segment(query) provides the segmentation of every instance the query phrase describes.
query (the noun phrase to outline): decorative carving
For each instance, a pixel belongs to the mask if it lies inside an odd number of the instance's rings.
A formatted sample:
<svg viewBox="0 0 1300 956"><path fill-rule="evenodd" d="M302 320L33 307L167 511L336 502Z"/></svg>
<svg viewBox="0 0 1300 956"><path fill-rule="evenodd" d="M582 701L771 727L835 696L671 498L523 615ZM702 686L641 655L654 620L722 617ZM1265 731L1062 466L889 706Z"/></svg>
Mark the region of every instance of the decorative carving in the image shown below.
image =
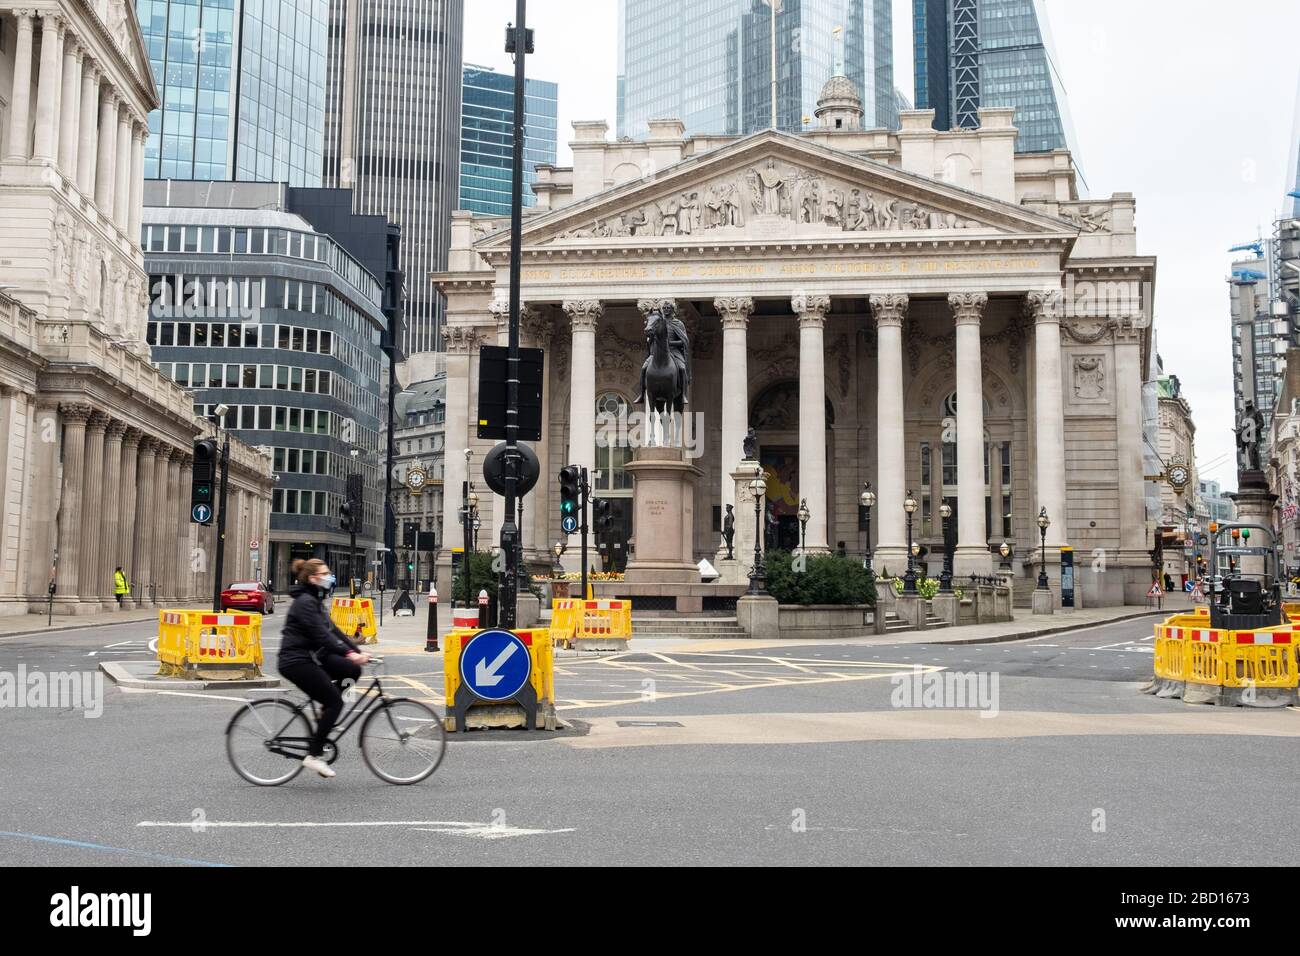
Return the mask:
<svg viewBox="0 0 1300 956"><path fill-rule="evenodd" d="M144 436L141 430L134 426L125 426L124 432L122 438L124 453L129 453L138 448Z"/></svg>
<svg viewBox="0 0 1300 956"><path fill-rule="evenodd" d="M967 324L978 325L987 304L987 294L980 292L971 293L949 293L948 302L953 313L955 324L959 326Z"/></svg>
<svg viewBox="0 0 1300 956"><path fill-rule="evenodd" d="M1063 204L1059 208L1059 215L1085 232L1092 233L1103 231L1109 231L1111 226L1111 207L1107 205L1095 205L1085 204L1068 206Z"/></svg>
<svg viewBox="0 0 1300 956"><path fill-rule="evenodd" d="M70 273L73 248L71 219L66 210L61 209L55 221L55 236L53 270L53 277L56 283L63 284L68 281Z"/></svg>
<svg viewBox="0 0 1300 956"><path fill-rule="evenodd" d="M750 297L717 297L714 301L714 308L720 315L723 329L747 329L748 320L754 309L754 300Z"/></svg>
<svg viewBox="0 0 1300 956"><path fill-rule="evenodd" d="M114 418L109 421L106 430L106 441L120 441L122 437L127 429L126 423L118 419Z"/></svg>
<svg viewBox="0 0 1300 956"><path fill-rule="evenodd" d="M1118 323L1109 317L1088 321L1063 323L1061 327L1071 340L1081 344L1095 344L1103 340L1116 330Z"/></svg>
<svg viewBox="0 0 1300 956"><path fill-rule="evenodd" d="M831 303L829 295L811 294L799 294L792 297L791 304L793 312L799 317L800 325L810 324L819 327L823 326L825 315L829 311Z"/></svg>
<svg viewBox="0 0 1300 956"><path fill-rule="evenodd" d="M521 314L521 335L537 347L549 350L555 329L552 317L541 309L528 308L526 312Z"/></svg>
<svg viewBox="0 0 1300 956"><path fill-rule="evenodd" d="M508 331L510 307L509 293L496 296L489 305L489 310L495 318L498 333L504 334ZM521 329L532 312L532 308L526 303L520 302L520 317Z"/></svg>
<svg viewBox="0 0 1300 956"><path fill-rule="evenodd" d="M908 305L908 298L906 294L898 293L870 295L869 301L872 314L878 327L888 325L901 326L906 316Z"/></svg>
<svg viewBox="0 0 1300 956"><path fill-rule="evenodd" d="M750 425L752 429L794 430L799 427L798 405L799 395L797 382L785 381L769 387L756 399L751 416Z"/></svg>
<svg viewBox="0 0 1300 956"><path fill-rule="evenodd" d="M1033 291L1026 293L1024 304L1025 314L1035 322L1059 322L1062 316L1063 308L1063 295L1059 289Z"/></svg>
<svg viewBox="0 0 1300 956"><path fill-rule="evenodd" d="M603 313L603 303L599 300L569 300L562 303L562 307L569 317L573 331L590 331L594 332Z"/></svg>
<svg viewBox="0 0 1300 956"><path fill-rule="evenodd" d="M851 379L852 362L851 353L852 344L848 334L841 334L838 341L838 368L840 389L842 397L848 398Z"/></svg>
<svg viewBox="0 0 1300 956"><path fill-rule="evenodd" d="M797 377L798 373L798 362L797 347L786 340L770 346L753 350L750 354L753 364L753 381L769 381Z"/></svg>
<svg viewBox="0 0 1300 956"><path fill-rule="evenodd" d="M1103 356L1099 354L1075 355L1073 362L1073 386L1075 397L1083 402L1105 401L1106 380Z"/></svg>
<svg viewBox="0 0 1300 956"><path fill-rule="evenodd" d="M450 354L469 354L477 345L479 341L479 332L474 326L445 324L442 329L442 334L446 347L446 351Z"/></svg>
<svg viewBox="0 0 1300 956"><path fill-rule="evenodd" d="M87 423L87 430L105 430L110 420L108 415L104 412L97 410L92 410Z"/></svg>
<svg viewBox="0 0 1300 956"><path fill-rule="evenodd" d="M58 407L60 415L64 423L80 423L84 425L89 419L93 410L90 405L77 403L61 403Z"/></svg>

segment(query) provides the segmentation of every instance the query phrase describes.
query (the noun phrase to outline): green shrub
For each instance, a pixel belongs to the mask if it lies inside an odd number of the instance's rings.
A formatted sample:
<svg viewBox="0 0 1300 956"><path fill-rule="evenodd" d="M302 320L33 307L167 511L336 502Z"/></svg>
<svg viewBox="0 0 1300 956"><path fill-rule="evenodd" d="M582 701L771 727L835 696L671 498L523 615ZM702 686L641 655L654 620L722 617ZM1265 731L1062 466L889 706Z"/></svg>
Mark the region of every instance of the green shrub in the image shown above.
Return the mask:
<svg viewBox="0 0 1300 956"><path fill-rule="evenodd" d="M807 558L802 571L795 570L797 558L789 552L773 550L767 553L765 560L767 572L767 590L780 604L819 605L875 605L876 591L873 576L858 559L833 555L812 556Z"/></svg>
<svg viewBox="0 0 1300 956"><path fill-rule="evenodd" d="M491 552L477 551L469 553L470 585L470 604L476 606L480 590L486 590L491 598L496 596L499 584L497 575L493 569L494 556ZM452 596L454 601L464 603L466 591L464 576L464 564L454 573Z"/></svg>

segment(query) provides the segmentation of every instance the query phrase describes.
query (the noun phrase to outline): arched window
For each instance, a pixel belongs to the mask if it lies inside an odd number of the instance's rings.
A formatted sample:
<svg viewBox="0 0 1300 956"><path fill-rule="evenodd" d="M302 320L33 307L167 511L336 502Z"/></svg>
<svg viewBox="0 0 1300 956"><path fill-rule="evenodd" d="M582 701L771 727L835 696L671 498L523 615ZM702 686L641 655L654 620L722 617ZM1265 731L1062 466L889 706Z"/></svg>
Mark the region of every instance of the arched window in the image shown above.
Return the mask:
<svg viewBox="0 0 1300 956"><path fill-rule="evenodd" d="M596 475L591 476L593 496L601 497L632 493L632 477L625 470L625 465L632 459L632 449L629 445L627 431L630 406L623 396L613 391L599 395L596 402L596 432L595 463Z"/></svg>

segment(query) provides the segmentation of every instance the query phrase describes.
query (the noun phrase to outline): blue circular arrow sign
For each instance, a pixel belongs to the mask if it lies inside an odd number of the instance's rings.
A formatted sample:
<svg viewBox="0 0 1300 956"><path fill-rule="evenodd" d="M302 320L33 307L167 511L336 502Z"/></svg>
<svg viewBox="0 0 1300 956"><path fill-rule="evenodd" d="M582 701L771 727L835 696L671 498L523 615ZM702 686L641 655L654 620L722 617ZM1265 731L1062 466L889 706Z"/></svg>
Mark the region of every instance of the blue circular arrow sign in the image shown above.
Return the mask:
<svg viewBox="0 0 1300 956"><path fill-rule="evenodd" d="M195 504L192 508L192 517L195 522L202 523L206 523L212 519L212 509L208 504Z"/></svg>
<svg viewBox="0 0 1300 956"><path fill-rule="evenodd" d="M575 515L566 515L562 517L561 525L563 533L574 533L578 528L578 521Z"/></svg>
<svg viewBox="0 0 1300 956"><path fill-rule="evenodd" d="M531 673L531 657L528 648L518 636L506 630L494 629L476 634L461 652L459 667L461 679L476 696L489 701L499 701L513 698L528 681Z"/></svg>

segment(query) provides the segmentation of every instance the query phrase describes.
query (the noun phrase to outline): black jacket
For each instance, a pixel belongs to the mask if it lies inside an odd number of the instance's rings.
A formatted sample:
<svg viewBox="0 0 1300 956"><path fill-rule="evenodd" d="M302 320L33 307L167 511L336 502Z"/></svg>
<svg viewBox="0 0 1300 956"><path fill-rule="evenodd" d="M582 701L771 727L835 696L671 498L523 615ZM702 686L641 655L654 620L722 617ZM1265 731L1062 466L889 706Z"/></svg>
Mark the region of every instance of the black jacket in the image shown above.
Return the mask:
<svg viewBox="0 0 1300 956"><path fill-rule="evenodd" d="M325 592L312 585L295 584L288 590L292 600L282 630L282 637L278 660L279 666L310 661L319 664L324 654L344 656L358 650L357 645L330 620L324 609Z"/></svg>

